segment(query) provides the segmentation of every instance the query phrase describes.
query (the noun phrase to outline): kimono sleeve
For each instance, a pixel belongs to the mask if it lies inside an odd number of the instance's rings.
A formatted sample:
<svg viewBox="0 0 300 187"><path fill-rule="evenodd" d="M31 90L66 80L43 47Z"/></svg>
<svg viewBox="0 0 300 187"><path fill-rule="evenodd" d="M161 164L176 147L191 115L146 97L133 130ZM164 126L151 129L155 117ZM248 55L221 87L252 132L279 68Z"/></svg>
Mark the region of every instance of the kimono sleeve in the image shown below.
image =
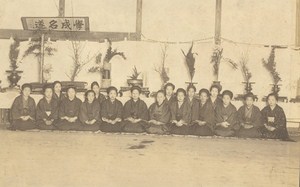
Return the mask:
<svg viewBox="0 0 300 187"><path fill-rule="evenodd" d="M216 106L215 119L215 123L219 123L223 122L222 113L222 105L218 105Z"/></svg>
<svg viewBox="0 0 300 187"><path fill-rule="evenodd" d="M166 105L163 107L163 109L161 117L160 122L164 123L168 123L170 121L171 115L169 107Z"/></svg>
<svg viewBox="0 0 300 187"><path fill-rule="evenodd" d="M140 117L142 120L146 120L146 122L149 118L149 115L147 106L145 102L143 101L142 100L140 111Z"/></svg>
<svg viewBox="0 0 300 187"><path fill-rule="evenodd" d="M182 120L190 125L191 125L191 108L188 103L183 103L185 104L184 107L183 117Z"/></svg>
<svg viewBox="0 0 300 187"><path fill-rule="evenodd" d="M36 104L34 99L32 98L30 98L29 103L29 116L34 119L36 119Z"/></svg>
<svg viewBox="0 0 300 187"><path fill-rule="evenodd" d="M200 105L199 101L195 100L192 106L191 111L191 121L194 121L199 119L199 115Z"/></svg>
<svg viewBox="0 0 300 187"><path fill-rule="evenodd" d="M60 105L59 110L59 118L65 117L66 116L65 111L65 103L66 105L65 100L63 100Z"/></svg>
<svg viewBox="0 0 300 187"><path fill-rule="evenodd" d="M123 112L123 105L119 100L117 104L116 118L121 118L122 120Z"/></svg>
<svg viewBox="0 0 300 187"><path fill-rule="evenodd" d="M21 115L22 117L22 114L19 108L22 107L19 105L23 104L19 101L21 100L19 98L21 97L16 97L14 101L11 108L11 116L12 120L15 120L20 119Z"/></svg>
<svg viewBox="0 0 300 187"><path fill-rule="evenodd" d="M79 120L83 123L88 120L87 108L84 102L80 107L79 118Z"/></svg>
<svg viewBox="0 0 300 187"><path fill-rule="evenodd" d="M131 100L128 100L125 104L123 108L123 118L125 119L130 117L131 115Z"/></svg>
<svg viewBox="0 0 300 187"><path fill-rule="evenodd" d="M100 103L96 102L95 102L93 106L93 116L95 120L99 121L100 119Z"/></svg>
<svg viewBox="0 0 300 187"><path fill-rule="evenodd" d="M105 102L101 103L101 107L100 116L102 118L108 118L107 113L107 101L103 101Z"/></svg>
<svg viewBox="0 0 300 187"><path fill-rule="evenodd" d="M276 110L277 115L276 113L277 117L276 124L276 128L279 129L286 128L286 116L282 108L278 108L277 112Z"/></svg>
<svg viewBox="0 0 300 187"><path fill-rule="evenodd" d="M36 112L36 116L37 120L42 120L46 118L45 113L43 106L43 100L41 99L38 103Z"/></svg>

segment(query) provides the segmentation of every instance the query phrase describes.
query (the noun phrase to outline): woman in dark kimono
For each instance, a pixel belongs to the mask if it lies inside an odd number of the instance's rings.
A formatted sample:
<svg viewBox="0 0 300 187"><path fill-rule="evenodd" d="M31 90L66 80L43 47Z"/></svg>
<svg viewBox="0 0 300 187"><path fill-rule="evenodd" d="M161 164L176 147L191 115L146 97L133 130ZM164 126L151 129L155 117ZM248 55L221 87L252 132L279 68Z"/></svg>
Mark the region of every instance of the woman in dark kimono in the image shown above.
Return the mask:
<svg viewBox="0 0 300 187"><path fill-rule="evenodd" d="M100 122L100 106L99 102L95 99L95 92L92 90L88 90L85 94L85 101L81 104L79 116L79 120L81 121L82 125L81 131L97 131L99 130Z"/></svg>
<svg viewBox="0 0 300 187"><path fill-rule="evenodd" d="M262 118L261 113L258 107L253 104L255 99L255 96L250 92L244 96L244 105L240 107L237 113L238 113L238 119L240 127L241 127L238 132L237 136L240 137L255 138L259 138L262 136L261 129L263 127L262 122Z"/></svg>
<svg viewBox="0 0 300 187"><path fill-rule="evenodd" d="M231 99L233 98L233 94L230 90L226 90L222 93L223 103L224 104L218 105L216 107L216 117L215 134L221 136L227 137L234 136L239 127L237 116L237 111L235 106L231 104Z"/></svg>
<svg viewBox="0 0 300 187"><path fill-rule="evenodd" d="M125 132L140 133L145 132L145 127L147 123L149 117L148 110L146 103L142 100L140 98L141 88L137 86L133 86L131 89L131 99L125 103L123 110L124 126L123 131Z"/></svg>
<svg viewBox="0 0 300 187"><path fill-rule="evenodd" d="M209 102L212 104L214 109L216 110L216 108L218 105L222 105L222 99L219 98L219 95L221 91L221 87L219 85L213 84L210 88L210 97L208 101Z"/></svg>
<svg viewBox="0 0 300 187"><path fill-rule="evenodd" d="M59 81L55 81L53 84L53 89L54 91L53 96L58 102L58 104L60 104L62 100L66 98L66 97L62 92L62 83Z"/></svg>
<svg viewBox="0 0 300 187"><path fill-rule="evenodd" d="M107 99L106 98L101 92L100 94L100 87L98 83L98 81L97 83L96 81L92 83L91 86L91 91L92 89L95 93L95 98L99 103L101 107L102 102Z"/></svg>
<svg viewBox="0 0 300 187"><path fill-rule="evenodd" d="M191 85L190 84L187 88L187 95L186 100L189 105L191 109L191 123L192 123L196 120L198 119L199 113L199 108L200 104L198 99L195 96L196 90L195 86Z"/></svg>
<svg viewBox="0 0 300 187"><path fill-rule="evenodd" d="M262 112L262 116L264 125L263 132L263 137L273 139L289 140L289 137L286 126L286 117L284 112L282 108L277 104L278 98L279 97L275 94L272 93L267 96L267 106L263 108Z"/></svg>
<svg viewBox="0 0 300 187"><path fill-rule="evenodd" d="M36 118L36 105L34 99L30 96L31 90L32 88L30 84L23 84L21 90L22 88L22 92L20 96L16 97L12 105L11 110L11 118L12 122L10 127L8 127L12 130L21 130L21 131L34 129L37 128L35 120Z"/></svg>
<svg viewBox="0 0 300 187"><path fill-rule="evenodd" d="M215 111L211 102L208 102L209 96L209 91L206 89L201 89L199 92L200 99L198 115L196 119L193 120L191 129L191 133L192 135L205 136L210 136L214 135L213 130L215 119Z"/></svg>
<svg viewBox="0 0 300 187"><path fill-rule="evenodd" d="M37 122L37 127L38 125L39 129L46 130L54 130L56 129L55 124L57 123L58 119L58 102L57 100L53 98L53 86L51 85L46 85L44 88L44 96L39 102L37 106L37 116L36 114Z"/></svg>
<svg viewBox="0 0 300 187"><path fill-rule="evenodd" d="M149 115L150 119L147 126L146 131L151 134L164 134L168 133L168 129L167 124L169 123L171 115L169 107L166 100L165 99L165 92L162 90L161 90L157 92L156 97L156 102L152 104L149 108Z"/></svg>
<svg viewBox="0 0 300 187"><path fill-rule="evenodd" d="M172 102L170 105L171 117L170 129L170 133L174 134L185 135L189 134L190 133L191 115L191 108L185 98L186 96L186 91L184 90L185 89L179 88L176 93L177 98L177 102Z"/></svg>
<svg viewBox="0 0 300 187"><path fill-rule="evenodd" d="M107 88L108 99L104 100L101 106L101 112L102 122L100 126L100 130L104 132L121 132L123 128L122 115L123 110L123 106L121 102L117 99L116 99L118 91L117 88L113 87L108 87L110 88Z"/></svg>
<svg viewBox="0 0 300 187"><path fill-rule="evenodd" d="M67 90L67 98L61 101L63 102L60 104L59 115L60 120L58 124L57 123L57 128L60 130L66 130L64 131L73 130L80 130L82 126L78 118L81 104L82 104L81 100L76 97L76 88L71 86Z"/></svg>
<svg viewBox="0 0 300 187"><path fill-rule="evenodd" d="M176 102L177 100L176 96L174 95L175 85L171 83L167 83L164 87L164 90L166 94L166 103L170 105L172 102Z"/></svg>

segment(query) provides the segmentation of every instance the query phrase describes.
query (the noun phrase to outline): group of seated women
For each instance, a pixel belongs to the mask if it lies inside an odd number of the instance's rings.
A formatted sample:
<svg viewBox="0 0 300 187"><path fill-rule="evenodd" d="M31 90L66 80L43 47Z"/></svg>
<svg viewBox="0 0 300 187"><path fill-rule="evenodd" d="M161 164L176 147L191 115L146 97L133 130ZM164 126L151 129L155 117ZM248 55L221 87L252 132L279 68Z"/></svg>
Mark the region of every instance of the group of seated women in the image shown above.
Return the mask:
<svg viewBox="0 0 300 187"><path fill-rule="evenodd" d="M228 90L224 90L221 95L219 85L213 85L209 89L200 89L198 98L196 95L196 89L193 85L189 85L186 89L178 88L175 94L175 86L171 83L167 83L163 90L156 91L155 102L148 108L145 102L140 98L141 88L137 86L131 87L131 98L123 105L117 98L118 89L114 87L107 88L107 97L100 93L100 88L97 82L91 83L91 90L86 91L84 103L76 95L76 88L71 86L67 88L65 96L62 92L62 87L61 82L57 81L52 84L46 84L43 90L44 96L36 106L34 99L30 96L31 90L31 84L23 84L21 95L16 98L11 108L11 130L25 130L36 129L51 130L84 131L121 132L136 133L169 134L207 136L221 136L228 137L235 136L239 137L256 138L288 139L288 134L286 126L286 119L284 111L277 103L278 98L276 94L270 93L267 98L267 105L261 111L258 107L254 105L255 97L251 92L244 96L244 105L238 109L230 102L233 98L233 93Z"/></svg>

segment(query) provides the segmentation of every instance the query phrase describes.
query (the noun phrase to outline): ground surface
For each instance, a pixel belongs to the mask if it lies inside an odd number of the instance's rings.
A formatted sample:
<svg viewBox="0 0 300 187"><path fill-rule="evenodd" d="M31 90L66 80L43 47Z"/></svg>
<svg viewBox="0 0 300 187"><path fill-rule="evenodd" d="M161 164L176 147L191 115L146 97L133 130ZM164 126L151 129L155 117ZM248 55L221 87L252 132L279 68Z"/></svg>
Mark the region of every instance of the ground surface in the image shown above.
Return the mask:
<svg viewBox="0 0 300 187"><path fill-rule="evenodd" d="M70 187L85 186L83 187L102 186L108 187L133 186L145 187L152 186L171 186L175 187L204 186L229 186L233 187L250 186L256 187L261 186L285 186L299 186L299 143L265 140L255 140L233 139L163 136L120 134L96 134L76 132L12 132L1 129L0 134L0 187L26 186L49 187L55 186Z"/></svg>

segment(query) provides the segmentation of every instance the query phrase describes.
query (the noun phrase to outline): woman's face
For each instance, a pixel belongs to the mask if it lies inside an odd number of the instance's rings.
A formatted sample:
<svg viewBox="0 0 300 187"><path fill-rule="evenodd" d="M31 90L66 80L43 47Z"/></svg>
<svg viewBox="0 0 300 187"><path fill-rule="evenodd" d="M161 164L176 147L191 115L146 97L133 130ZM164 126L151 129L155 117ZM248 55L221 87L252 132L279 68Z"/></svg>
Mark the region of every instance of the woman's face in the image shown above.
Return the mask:
<svg viewBox="0 0 300 187"><path fill-rule="evenodd" d="M268 104L271 106L275 106L277 104L277 100L276 100L275 96L269 96L268 100Z"/></svg>
<svg viewBox="0 0 300 187"><path fill-rule="evenodd" d="M228 95L224 95L222 99L223 100L223 104L227 106L228 105L230 104L231 100L230 96Z"/></svg>
<svg viewBox="0 0 300 187"><path fill-rule="evenodd" d="M208 97L207 93L203 92L200 94L200 99L201 103L206 103L206 102L208 98Z"/></svg>
<svg viewBox="0 0 300 187"><path fill-rule="evenodd" d="M95 95L93 92L89 92L87 95L87 99L89 103L92 103L94 101Z"/></svg>
<svg viewBox="0 0 300 187"><path fill-rule="evenodd" d="M185 98L185 94L182 92L178 92L177 95L177 99L179 102L183 102Z"/></svg>
<svg viewBox="0 0 300 187"><path fill-rule="evenodd" d="M44 93L45 97L49 99L50 98L52 98L53 92L53 90L51 88L47 88Z"/></svg>
<svg viewBox="0 0 300 187"><path fill-rule="evenodd" d="M100 90L99 86L95 85L94 85L92 89L97 95L100 91Z"/></svg>
<svg viewBox="0 0 300 187"><path fill-rule="evenodd" d="M31 90L29 87L25 87L22 92L25 97L26 97L30 96Z"/></svg>
<svg viewBox="0 0 300 187"><path fill-rule="evenodd" d="M134 100L138 100L140 95L139 91L137 90L133 90L131 94L131 95L133 99Z"/></svg>
<svg viewBox="0 0 300 187"><path fill-rule="evenodd" d="M62 87L60 83L58 83L54 85L54 89L55 93L60 93L62 89Z"/></svg>
<svg viewBox="0 0 300 187"><path fill-rule="evenodd" d="M195 90L192 88L191 87L188 91L188 97L193 98L195 95Z"/></svg>
<svg viewBox="0 0 300 187"><path fill-rule="evenodd" d="M157 102L161 104L165 99L165 95L163 93L159 92L156 97Z"/></svg>
<svg viewBox="0 0 300 187"><path fill-rule="evenodd" d="M245 102L248 107L251 107L253 105L254 101L252 97L247 97Z"/></svg>
<svg viewBox="0 0 300 187"><path fill-rule="evenodd" d="M108 95L111 100L115 100L116 96L117 96L117 92L115 90L111 90Z"/></svg>
<svg viewBox="0 0 300 187"><path fill-rule="evenodd" d="M217 97L219 93L217 88L212 88L211 91L211 96L215 98Z"/></svg>
<svg viewBox="0 0 300 187"><path fill-rule="evenodd" d="M72 88L68 89L68 90L67 94L69 98L73 99L75 97L76 93L75 89Z"/></svg>
<svg viewBox="0 0 300 187"><path fill-rule="evenodd" d="M172 86L167 86L166 89L166 94L167 96L171 96L172 95L174 91Z"/></svg>

